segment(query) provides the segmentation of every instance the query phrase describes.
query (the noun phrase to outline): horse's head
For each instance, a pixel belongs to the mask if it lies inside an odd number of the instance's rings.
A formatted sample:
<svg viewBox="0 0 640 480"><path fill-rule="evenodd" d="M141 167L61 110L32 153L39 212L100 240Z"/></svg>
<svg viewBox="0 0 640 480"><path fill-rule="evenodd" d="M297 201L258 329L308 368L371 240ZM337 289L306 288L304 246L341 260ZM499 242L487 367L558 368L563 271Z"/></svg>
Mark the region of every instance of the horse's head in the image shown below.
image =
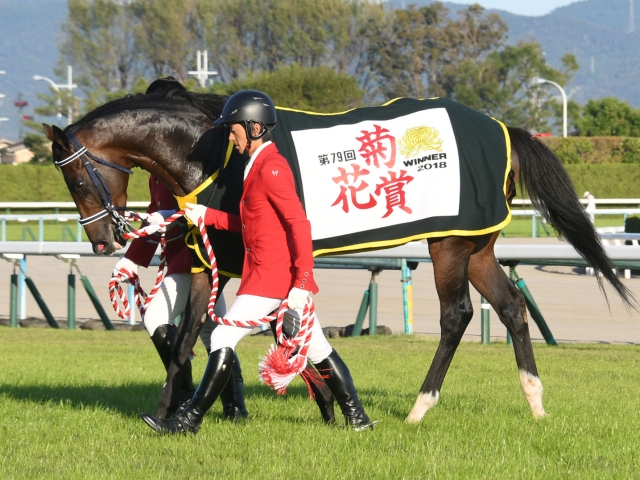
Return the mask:
<svg viewBox="0 0 640 480"><path fill-rule="evenodd" d="M68 188L80 214L80 218L95 253L109 255L127 243L123 236L125 223L121 215L126 205L128 178L129 171L127 166L132 166L116 148L106 145L87 129L80 129L73 132L64 132L56 126L43 124L46 136L52 141L52 149L54 162L61 170Z"/></svg>

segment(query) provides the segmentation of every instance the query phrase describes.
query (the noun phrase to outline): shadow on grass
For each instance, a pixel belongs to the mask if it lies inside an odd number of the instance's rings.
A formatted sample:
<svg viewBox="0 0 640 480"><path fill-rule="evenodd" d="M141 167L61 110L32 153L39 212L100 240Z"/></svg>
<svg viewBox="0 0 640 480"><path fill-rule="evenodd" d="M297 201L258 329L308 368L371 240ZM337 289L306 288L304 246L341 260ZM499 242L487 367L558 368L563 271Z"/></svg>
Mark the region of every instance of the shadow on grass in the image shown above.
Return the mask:
<svg viewBox="0 0 640 480"><path fill-rule="evenodd" d="M143 411L155 413L161 390L160 385L145 383L131 383L126 385L114 386L88 385L84 386L51 385L0 385L0 395L16 401L36 403L42 405L80 410L87 409L96 409L109 411L128 417L136 417ZM383 404L372 405L370 399L375 398L379 399L383 394L378 389L359 389L366 411L376 407L402 420L408 412L400 410L396 404L398 395L391 401L384 397ZM250 384L245 386L245 393L247 408L251 414L252 403L277 398L276 393L264 385ZM309 394L305 385L294 385L286 389L288 401L308 401L310 411L319 412L314 400L309 402ZM217 399L210 414L215 418L222 417L220 399ZM335 406L336 420L341 423L340 408L336 401Z"/></svg>

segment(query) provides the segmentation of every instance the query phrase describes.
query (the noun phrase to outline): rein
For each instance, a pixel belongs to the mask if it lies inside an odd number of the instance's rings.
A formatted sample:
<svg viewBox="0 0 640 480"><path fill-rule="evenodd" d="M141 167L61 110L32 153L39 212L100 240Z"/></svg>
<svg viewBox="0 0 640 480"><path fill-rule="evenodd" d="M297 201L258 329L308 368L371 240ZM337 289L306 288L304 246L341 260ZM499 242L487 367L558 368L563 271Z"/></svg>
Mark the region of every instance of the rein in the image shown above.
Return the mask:
<svg viewBox="0 0 640 480"><path fill-rule="evenodd" d="M97 213L88 217L79 219L79 223L84 226L110 215L116 226L120 234L123 235L134 230L127 220L118 212L119 207L115 207L112 202L110 190L105 180L96 167L94 167L90 160L102 165L115 169L128 174L134 174L131 170L98 157L90 153L86 147L84 147L73 133L69 132L66 135L73 147L75 151L72 155L60 161L54 162L56 166L62 167L78 159L82 161L84 166L100 196L104 209Z"/></svg>

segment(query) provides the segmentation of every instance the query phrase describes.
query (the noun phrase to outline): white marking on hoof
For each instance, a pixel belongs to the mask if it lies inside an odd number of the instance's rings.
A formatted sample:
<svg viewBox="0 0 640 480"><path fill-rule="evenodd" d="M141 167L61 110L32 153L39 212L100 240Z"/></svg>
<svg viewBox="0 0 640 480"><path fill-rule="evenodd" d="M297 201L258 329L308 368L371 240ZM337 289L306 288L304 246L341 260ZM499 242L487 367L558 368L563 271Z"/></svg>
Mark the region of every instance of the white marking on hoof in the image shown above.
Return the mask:
<svg viewBox="0 0 640 480"><path fill-rule="evenodd" d="M428 410L434 406L435 406L439 399L439 393L437 390L435 394L429 393L419 393L419 394L413 408L405 420L408 423L416 423L420 422Z"/></svg>
<svg viewBox="0 0 640 480"><path fill-rule="evenodd" d="M533 417L537 419L547 416L542 404L542 400L543 386L539 378L523 370L520 370L520 378L522 390L528 402Z"/></svg>

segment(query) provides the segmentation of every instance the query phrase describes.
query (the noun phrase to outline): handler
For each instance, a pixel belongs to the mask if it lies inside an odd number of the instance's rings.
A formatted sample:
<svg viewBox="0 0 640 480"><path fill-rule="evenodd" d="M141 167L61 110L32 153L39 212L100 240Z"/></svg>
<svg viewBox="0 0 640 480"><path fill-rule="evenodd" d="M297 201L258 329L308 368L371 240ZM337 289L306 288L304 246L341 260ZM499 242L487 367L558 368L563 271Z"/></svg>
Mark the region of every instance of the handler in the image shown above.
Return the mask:
<svg viewBox="0 0 640 480"><path fill-rule="evenodd" d="M192 256L177 226L168 231L165 250L167 270L159 291L147 305L144 325L166 369L168 369L177 333L172 321L184 312L188 300L191 283L191 274ZM247 417L248 413L245 406L243 380L239 359L236 356L231 380L221 394L224 418L234 420ZM152 174L149 181L151 201L146 213L140 216L149 224L159 224L176 212L171 209L175 204L175 200L169 188ZM136 274L139 266L148 267L154 255L158 243L144 238L137 238L132 241L124 257L115 264L114 275L122 268ZM183 407L191 399L195 391L193 384L191 361L185 363L180 403ZM185 88L171 76L154 82L148 87L146 94L157 93L168 89ZM216 326L208 316L199 335L208 353L211 352L210 340L212 331ZM225 298L221 295L215 307L215 315L224 315L226 311Z"/></svg>
<svg viewBox="0 0 640 480"><path fill-rule="evenodd" d="M256 320L266 316L278 308L283 299L287 298L289 308L302 312L310 293L318 293L318 288L314 280L311 229L302 205L296 193L292 171L271 140L271 132L277 121L274 104L266 94L252 90L243 90L230 97L216 123L230 126L230 139L240 153L247 152L250 157L244 172L244 191L241 201L239 216L193 204L184 214L196 225L202 217L206 225L211 225L218 229L241 232L246 251L238 297L224 317L230 320ZM159 433L195 433L200 429L204 416L228 382L234 363L234 350L239 340L251 332L251 328L220 325L213 331L211 342L212 351L202 381L188 407L177 418L159 419L145 413L140 414L144 421ZM347 425L357 430L373 427L361 404L348 368L323 335L319 321L315 318L307 357L321 373L340 406Z"/></svg>

